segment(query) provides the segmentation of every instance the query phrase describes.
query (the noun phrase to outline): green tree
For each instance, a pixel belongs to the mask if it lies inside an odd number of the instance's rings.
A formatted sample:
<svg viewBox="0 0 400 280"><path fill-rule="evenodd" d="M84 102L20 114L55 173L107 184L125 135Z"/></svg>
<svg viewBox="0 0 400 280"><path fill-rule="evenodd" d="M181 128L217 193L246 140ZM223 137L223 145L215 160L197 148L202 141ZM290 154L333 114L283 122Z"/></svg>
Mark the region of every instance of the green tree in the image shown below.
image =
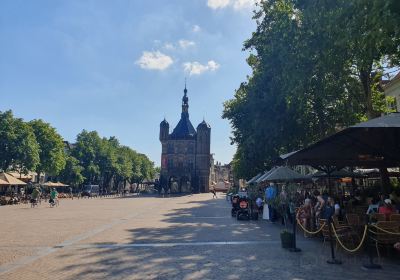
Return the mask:
<svg viewBox="0 0 400 280"><path fill-rule="evenodd" d="M60 172L59 177L62 181L74 187L76 187L83 183L85 179L83 175L82 174L84 168L83 167L79 165L79 161L77 159L70 155L69 154L66 158L66 164L63 170Z"/></svg>
<svg viewBox="0 0 400 280"><path fill-rule="evenodd" d="M370 1L362 0L318 0L270 0L261 2L254 16L258 26L250 39L245 42L244 49L251 52L247 60L253 72L246 82L242 83L236 92L234 98L224 103L223 117L230 121L233 131L232 143L238 146L233 162L235 170L247 178L271 166L278 155L301 148L358 121L366 116L371 117L375 111L382 111L382 94L376 91L379 80L370 78L379 76L379 65L383 65L383 59L389 59L392 67L398 57L398 24L398 16L391 12L389 5L377 0ZM368 75L367 87L363 75ZM357 45L363 44L361 49L356 50Z"/></svg>
<svg viewBox="0 0 400 280"><path fill-rule="evenodd" d="M123 182L123 186L125 186L127 181L132 177L133 171L133 162L131 156L130 158L130 154L132 150L128 147L124 146L120 146L117 150L116 170L115 175L115 180L117 187L122 182Z"/></svg>
<svg viewBox="0 0 400 280"><path fill-rule="evenodd" d="M39 145L39 156L40 160L38 165L36 167L36 171L38 175L38 181L41 173L45 172L52 175L56 176L65 166L66 161L65 156L63 139L51 125L39 119L40 120L34 120L29 123L33 130L37 141Z"/></svg>
<svg viewBox="0 0 400 280"><path fill-rule="evenodd" d="M76 143L71 153L73 157L74 157L79 161L79 165L83 167L83 171L82 174L85 178L85 182L90 184L95 183L99 183L100 178L99 154L102 145L102 141L97 132L93 131L89 132L84 130L77 135Z"/></svg>
<svg viewBox="0 0 400 280"><path fill-rule="evenodd" d="M23 173L27 173L30 170L34 170L39 162L39 146L35 138L32 128L21 119L13 117L12 111L8 111L4 112L0 112L0 169L3 171L7 171L11 169L17 170Z"/></svg>

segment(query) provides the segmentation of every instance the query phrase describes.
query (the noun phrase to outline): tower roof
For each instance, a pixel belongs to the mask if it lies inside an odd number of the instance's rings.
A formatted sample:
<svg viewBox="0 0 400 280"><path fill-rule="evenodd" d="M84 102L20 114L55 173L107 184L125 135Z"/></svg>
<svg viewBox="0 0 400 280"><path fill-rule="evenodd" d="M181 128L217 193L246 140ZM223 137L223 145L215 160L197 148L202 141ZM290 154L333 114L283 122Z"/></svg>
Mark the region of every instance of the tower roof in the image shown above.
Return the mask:
<svg viewBox="0 0 400 280"><path fill-rule="evenodd" d="M211 128L209 124L203 119L203 121L199 124L197 128L207 128L207 129Z"/></svg>
<svg viewBox="0 0 400 280"><path fill-rule="evenodd" d="M177 125L174 129L171 135L172 140L173 139L184 139L191 138L195 136L196 132L194 128L189 119L189 115L188 110L189 106L188 101L189 100L187 95L186 82L185 84L184 95L182 99L182 109L181 118Z"/></svg>
<svg viewBox="0 0 400 280"><path fill-rule="evenodd" d="M196 134L196 132L194 128L189 119L190 118L181 118L177 125L174 129L171 135L171 138L174 139L185 139L194 137Z"/></svg>
<svg viewBox="0 0 400 280"><path fill-rule="evenodd" d="M160 124L160 126L169 126L169 124L166 120L165 117L164 119Z"/></svg>

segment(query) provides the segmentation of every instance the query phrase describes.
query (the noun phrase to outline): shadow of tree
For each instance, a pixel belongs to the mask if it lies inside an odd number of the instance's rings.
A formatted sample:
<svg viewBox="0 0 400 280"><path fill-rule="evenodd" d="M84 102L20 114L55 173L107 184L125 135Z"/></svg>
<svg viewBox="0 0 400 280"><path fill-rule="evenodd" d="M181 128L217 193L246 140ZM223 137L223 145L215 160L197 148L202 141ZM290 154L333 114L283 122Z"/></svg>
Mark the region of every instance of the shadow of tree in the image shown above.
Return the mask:
<svg viewBox="0 0 400 280"><path fill-rule="evenodd" d="M140 227L128 229L131 238L129 243L123 244L110 242L104 243L91 243L64 249L56 257L58 261L64 264L56 273L60 273L68 279L252 279L336 279L340 278L357 279L386 276L393 277L397 275L396 269L377 274L360 271L360 258L348 258L344 261L351 265L335 266L330 266L325 263L329 256L324 252L321 256L320 243L310 241L302 242L303 252L294 254L280 248L279 234L281 227L261 221L238 221L230 216L230 205L221 199L215 200L197 201L195 197L184 203L177 203L178 207L162 216L163 225L158 227ZM237 241L237 244L223 244L227 241Z"/></svg>

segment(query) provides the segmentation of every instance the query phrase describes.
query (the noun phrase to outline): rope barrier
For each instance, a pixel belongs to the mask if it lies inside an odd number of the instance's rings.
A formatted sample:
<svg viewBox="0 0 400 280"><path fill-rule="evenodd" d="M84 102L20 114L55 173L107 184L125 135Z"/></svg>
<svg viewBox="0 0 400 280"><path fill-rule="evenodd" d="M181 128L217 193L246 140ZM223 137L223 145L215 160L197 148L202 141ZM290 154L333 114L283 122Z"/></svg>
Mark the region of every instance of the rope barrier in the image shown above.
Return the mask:
<svg viewBox="0 0 400 280"><path fill-rule="evenodd" d="M400 232L391 232L381 228L377 226L372 224L372 226L381 231L384 233L395 235L400 235ZM376 233L375 231L374 233Z"/></svg>
<svg viewBox="0 0 400 280"><path fill-rule="evenodd" d="M313 232L309 231L303 226L299 220L300 219L296 219L298 224L299 224L303 231L309 234L313 234L312 235L319 233L322 230L325 225L325 223L322 224L322 225L317 231Z"/></svg>
<svg viewBox="0 0 400 280"><path fill-rule="evenodd" d="M355 248L353 249L349 249L345 246L344 245L339 238L336 232L334 225L332 223L332 228L334 233L336 237L336 239L343 249L351 253L353 253L359 250L364 242L365 240L368 226L366 225L365 224L363 236L361 241L359 245Z"/></svg>

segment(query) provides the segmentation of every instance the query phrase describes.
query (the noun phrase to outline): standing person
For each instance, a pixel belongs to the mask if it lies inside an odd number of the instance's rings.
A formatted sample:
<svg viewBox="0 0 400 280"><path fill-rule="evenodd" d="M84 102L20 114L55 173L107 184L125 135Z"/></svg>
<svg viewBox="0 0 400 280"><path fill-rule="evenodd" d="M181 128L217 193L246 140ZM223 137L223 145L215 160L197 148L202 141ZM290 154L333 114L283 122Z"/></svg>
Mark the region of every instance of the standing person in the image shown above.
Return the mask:
<svg viewBox="0 0 400 280"><path fill-rule="evenodd" d="M300 222L304 228L310 231L312 230L312 213L313 209L311 203L311 199L307 198L306 198L303 205L300 207L298 212L297 213L296 217ZM304 237L310 237L310 235L308 233L304 232Z"/></svg>
<svg viewBox="0 0 400 280"><path fill-rule="evenodd" d="M213 194L213 199L216 198L217 198L216 191L214 187L212 187L211 191Z"/></svg>
<svg viewBox="0 0 400 280"><path fill-rule="evenodd" d="M266 191L266 200L268 204L270 220L271 222L275 222L276 218L276 210L272 204L277 195L276 189L274 183L271 182L267 188Z"/></svg>
<svg viewBox="0 0 400 280"><path fill-rule="evenodd" d="M73 191L72 187L69 187L69 191L71 199L73 200Z"/></svg>
<svg viewBox="0 0 400 280"><path fill-rule="evenodd" d="M261 197L259 195L256 200L256 204L258 211L258 212L260 216L263 212L263 201Z"/></svg>
<svg viewBox="0 0 400 280"><path fill-rule="evenodd" d="M165 190L163 186L161 189L161 194L164 199L165 196Z"/></svg>

